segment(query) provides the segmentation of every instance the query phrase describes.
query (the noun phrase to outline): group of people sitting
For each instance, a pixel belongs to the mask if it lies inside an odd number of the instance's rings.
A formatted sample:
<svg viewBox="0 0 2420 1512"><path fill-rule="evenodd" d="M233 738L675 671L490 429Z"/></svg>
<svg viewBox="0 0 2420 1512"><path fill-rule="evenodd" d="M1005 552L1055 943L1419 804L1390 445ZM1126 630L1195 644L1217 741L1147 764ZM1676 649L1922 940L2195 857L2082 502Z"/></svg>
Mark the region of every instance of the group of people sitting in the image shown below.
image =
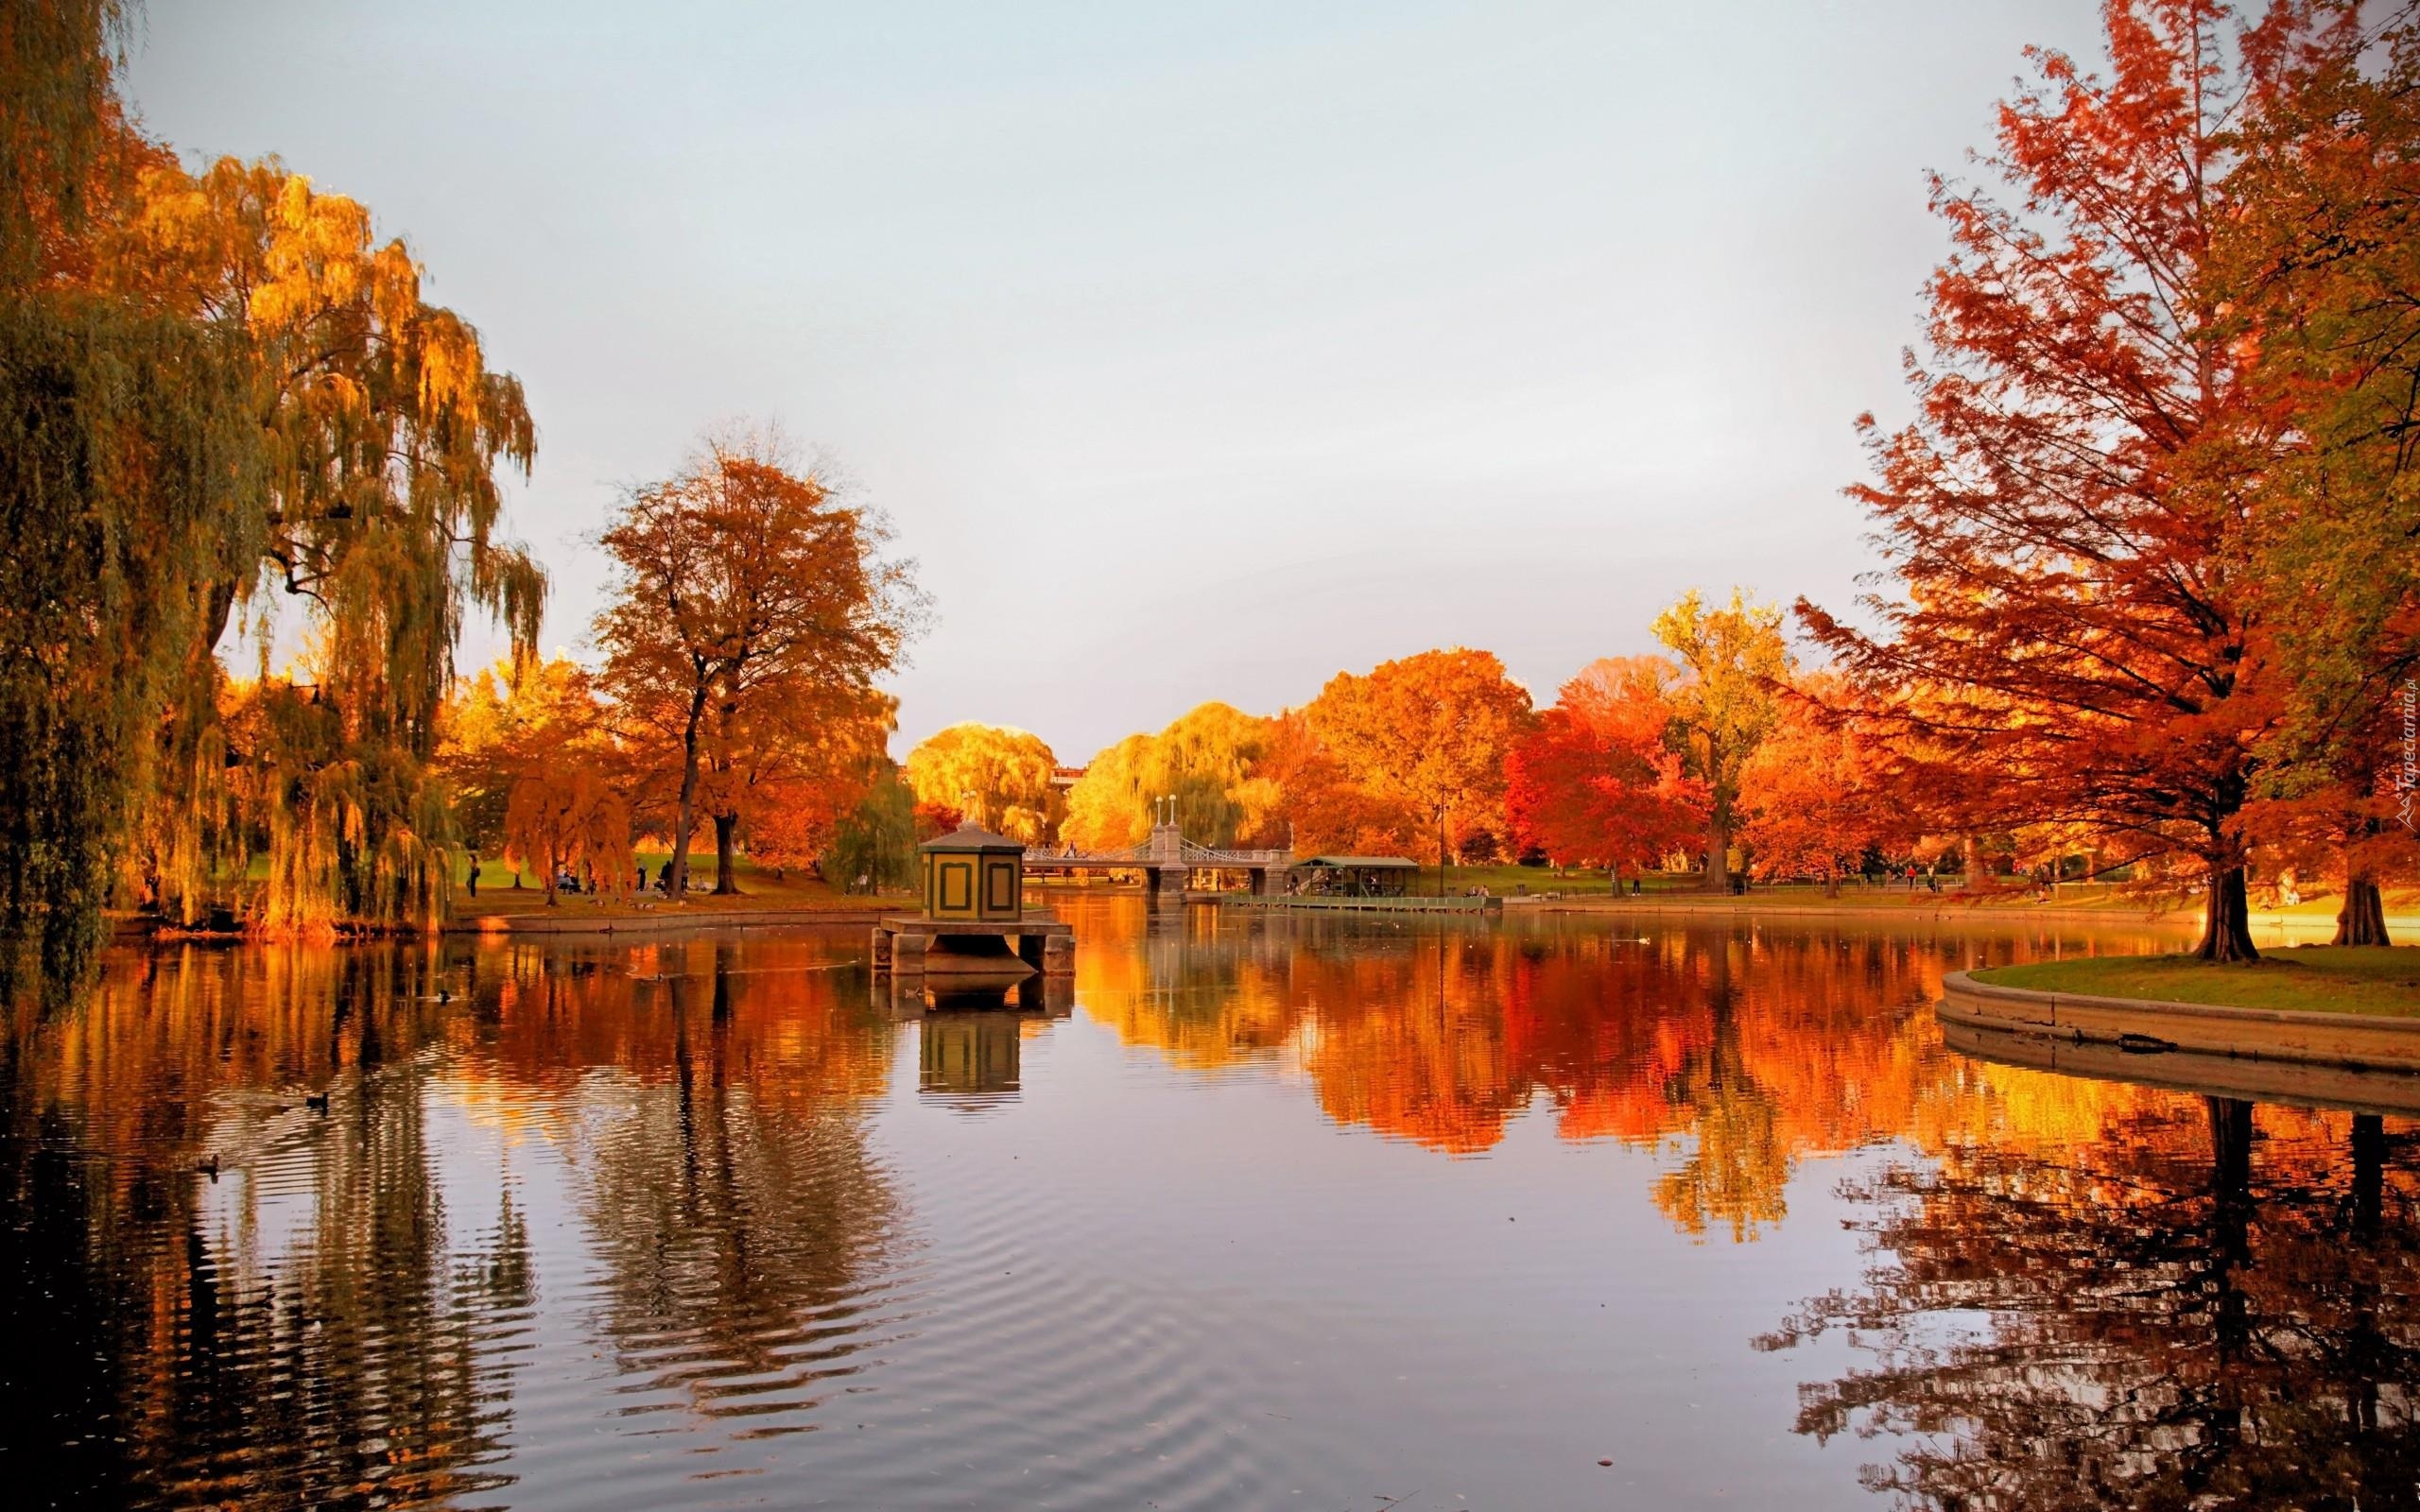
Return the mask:
<svg viewBox="0 0 2420 1512"><path fill-rule="evenodd" d="M560 893L583 894L596 891L595 879L584 870L566 867L558 869L555 878L555 890ZM672 867L668 859L656 869L651 885L648 868L642 864L634 871L635 890L642 893L668 894L671 885ZM477 896L484 868L478 858L473 857L467 876L469 893L474 899ZM710 885L693 873L688 881L687 891L706 891Z"/></svg>

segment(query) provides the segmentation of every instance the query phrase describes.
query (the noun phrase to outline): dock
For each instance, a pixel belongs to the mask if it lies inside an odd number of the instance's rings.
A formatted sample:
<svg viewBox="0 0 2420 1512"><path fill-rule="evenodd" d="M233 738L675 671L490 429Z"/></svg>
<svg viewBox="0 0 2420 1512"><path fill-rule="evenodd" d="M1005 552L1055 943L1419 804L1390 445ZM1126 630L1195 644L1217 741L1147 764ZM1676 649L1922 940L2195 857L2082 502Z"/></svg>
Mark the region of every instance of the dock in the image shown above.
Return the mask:
<svg viewBox="0 0 2420 1512"><path fill-rule="evenodd" d="M1074 974L1074 937L1073 926L1044 914L1028 913L1013 919L937 919L916 915L888 915L873 925L871 938L873 970L900 978L955 978L974 981L1012 982L1029 976L1063 977Z"/></svg>
<svg viewBox="0 0 2420 1512"><path fill-rule="evenodd" d="M1495 897L1458 896L1389 896L1279 895L1264 896L1233 892L1215 895L1221 906L1256 908L1282 911L1483 914L1501 910L1503 900Z"/></svg>

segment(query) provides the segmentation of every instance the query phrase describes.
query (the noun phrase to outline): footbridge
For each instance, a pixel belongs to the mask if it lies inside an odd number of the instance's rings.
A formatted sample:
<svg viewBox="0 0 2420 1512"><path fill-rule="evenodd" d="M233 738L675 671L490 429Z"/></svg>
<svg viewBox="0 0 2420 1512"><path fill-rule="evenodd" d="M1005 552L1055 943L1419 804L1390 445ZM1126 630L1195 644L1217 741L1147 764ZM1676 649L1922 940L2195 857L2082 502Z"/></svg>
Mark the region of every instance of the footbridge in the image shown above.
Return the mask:
<svg viewBox="0 0 2420 1512"><path fill-rule="evenodd" d="M1144 873L1152 902L1180 902L1194 870L1239 870L1248 873L1252 892L1260 895L1284 892L1284 876L1293 858L1290 850L1222 849L1201 845L1184 837L1175 824L1155 825L1147 839L1138 845L1111 850L1082 850L1073 847L1029 847L1023 855L1026 872L1133 870Z"/></svg>

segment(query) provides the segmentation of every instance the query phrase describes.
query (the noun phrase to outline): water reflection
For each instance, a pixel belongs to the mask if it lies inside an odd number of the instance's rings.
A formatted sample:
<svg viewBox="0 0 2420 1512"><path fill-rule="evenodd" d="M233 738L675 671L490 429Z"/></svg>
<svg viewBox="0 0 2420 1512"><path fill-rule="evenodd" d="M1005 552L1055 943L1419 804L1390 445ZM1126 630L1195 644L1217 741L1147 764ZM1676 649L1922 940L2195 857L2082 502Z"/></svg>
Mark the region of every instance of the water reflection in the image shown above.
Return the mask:
<svg viewBox="0 0 2420 1512"><path fill-rule="evenodd" d="M985 1107L1019 1091L1022 1024L994 1005L991 1011L955 1007L944 1009L925 1023L922 1036L921 1090L928 1095L942 1098L962 1107Z"/></svg>
<svg viewBox="0 0 2420 1512"><path fill-rule="evenodd" d="M861 1106L885 1086L891 1027L869 1015L850 1016L794 962L745 958L727 941L709 941L674 965L656 975L591 975L576 1010L579 1020L622 1024L633 1038L612 1060L584 1067L575 1143L579 1199L602 1266L597 1313L622 1372L623 1415L668 1412L767 1419L747 1430L753 1435L795 1432L864 1343L864 1273L893 1235L894 1199L864 1146Z"/></svg>
<svg viewBox="0 0 2420 1512"><path fill-rule="evenodd" d="M828 989L826 946L749 947L711 940L624 951L237 951L130 958L76 1014L18 1019L1 1068L9 1249L9 1463L61 1488L63 1503L418 1504L499 1489L536 1291L515 1149L535 1141L564 1160L596 1282L582 1308L622 1373L620 1413L775 1414L810 1404L860 1344L861 1275L890 1236L895 1206L865 1147L859 1109L885 1089L894 1027Z"/></svg>
<svg viewBox="0 0 2420 1512"><path fill-rule="evenodd" d="M1329 1117L1456 1156L1485 1154L1534 1103L1548 1105L1564 1140L1611 1140L1661 1151L1669 1165L1652 1192L1656 1206L1685 1232L1750 1240L1786 1216L1785 1190L1801 1161L1902 1135L1950 1090L1929 1007L1945 970L2031 955L2033 939L1913 926L1763 926L1749 922L1528 921L1379 926L1258 916L1239 925L1196 913L1186 929L1157 928L1135 952L1079 951L1078 989L1089 1014L1189 1070L1215 1071L1268 1057L1299 1062ZM2105 950L2151 949L2156 936L2118 930L2094 942Z"/></svg>
<svg viewBox="0 0 2420 1512"><path fill-rule="evenodd" d="M13 1475L56 1487L69 1505L264 1498L287 1503L444 1501L497 1485L511 1380L509 1339L530 1310L528 1229L510 1194L483 1212L449 1213L433 1173L438 1157L424 1112L428 1044L442 1031L436 962L415 953L279 953L149 958L76 1016L18 1022L0 1069L0 1177L6 1178L11 1274L0 1285Z"/></svg>
<svg viewBox="0 0 2420 1512"><path fill-rule="evenodd" d="M1803 1390L1798 1430L1822 1439L1845 1432L1890 1435L1906 1445L1893 1460L1868 1468L1867 1483L1913 1506L1943 1507L2409 1507L2420 1484L2420 1441L2412 1417L2420 1366L2420 1270L2411 1134L2390 1141L2380 1118L2145 1092L2066 1143L2006 1143L1975 1126L1944 1128L1936 1162L1853 1185L1873 1265L1864 1285L1818 1297L1759 1345L1783 1349L1832 1331L1847 1331L1874 1363ZM2022 1102L2047 1074L2007 1071L1990 1076Z"/></svg>
<svg viewBox="0 0 2420 1512"><path fill-rule="evenodd" d="M2420 1329L2420 1142L2409 1120L2245 1102L1980 1059L1947 1050L1927 1006L1944 971L2059 949L2144 950L2158 938L1632 919L1386 921L1170 913L1080 902L1077 975L962 998L873 978L855 933L120 955L84 1005L12 1019L0 1057L0 1470L77 1504L639 1506L744 1498L863 1505L1225 1505L1404 1494L1450 1470L1473 1505L1721 1502L1735 1474L1796 1505L1851 1504L1876 1489L1916 1506L2410 1504ZM1653 1493L1604 1479L1602 1441L1634 1423L1643 1437L1614 1475L1654 1468Z"/></svg>

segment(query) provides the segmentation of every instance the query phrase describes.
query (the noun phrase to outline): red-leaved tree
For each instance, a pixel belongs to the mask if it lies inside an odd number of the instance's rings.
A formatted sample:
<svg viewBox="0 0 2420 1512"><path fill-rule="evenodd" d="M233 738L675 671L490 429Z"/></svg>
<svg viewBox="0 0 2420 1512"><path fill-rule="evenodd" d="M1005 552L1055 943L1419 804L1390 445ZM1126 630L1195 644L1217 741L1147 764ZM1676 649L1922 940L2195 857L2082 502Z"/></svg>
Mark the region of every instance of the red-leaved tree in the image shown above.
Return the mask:
<svg viewBox="0 0 2420 1512"><path fill-rule="evenodd" d="M1684 761L1669 740L1675 714L1666 692L1679 672L1662 658L1600 659L1562 686L1555 704L1542 713L1536 727L1507 756L1506 812L1519 846L1543 850L1556 865L1584 864L1643 870L1668 854L1697 843L1706 822L1706 784L1684 774Z"/></svg>
<svg viewBox="0 0 2420 1512"><path fill-rule="evenodd" d="M1934 178L1931 205L1948 225L1953 250L1929 282L1928 356L1909 363L1917 418L1893 434L1864 419L1877 475L1849 491L1870 508L1897 586L1865 600L1879 628L1864 630L1801 600L1799 614L1922 760L1910 774L1968 829L2077 823L2126 854L2188 859L2207 885L2203 957L2253 959L2245 890L2246 808L2281 704L2261 632L2260 594L2238 554L2282 421L2246 385L2246 356L2204 270L2230 167L2229 115L2244 93L2245 69L2231 58L2227 12L2205 0L2110 0L2105 14L2112 74L2096 78L2061 53L2031 51L2039 81L2001 107L1997 153L1980 163L2014 192L2005 201L1962 181Z"/></svg>

